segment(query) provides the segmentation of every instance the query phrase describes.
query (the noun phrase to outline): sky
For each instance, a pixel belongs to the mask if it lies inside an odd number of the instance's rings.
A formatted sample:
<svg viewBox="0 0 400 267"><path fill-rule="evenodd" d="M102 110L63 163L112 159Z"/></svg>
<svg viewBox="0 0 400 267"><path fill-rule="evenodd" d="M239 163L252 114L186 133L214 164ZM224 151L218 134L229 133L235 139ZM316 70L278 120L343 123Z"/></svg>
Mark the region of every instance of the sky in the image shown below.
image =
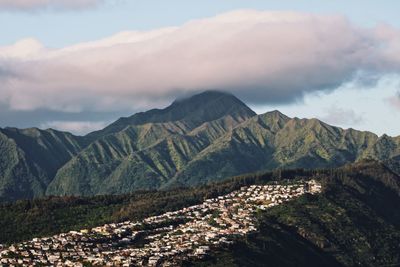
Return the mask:
<svg viewBox="0 0 400 267"><path fill-rule="evenodd" d="M308 0L253 1L249 0L205 0L201 1L183 0L160 1L112 0L0 0L0 127L28 127L51 128L82 134L101 128L120 117L153 108L166 106L177 97L211 89L233 93L260 114L275 109L293 117L317 118L336 126L371 131L377 134L400 135L400 18L398 14L400 2L393 0L354 0L350 1Z"/></svg>

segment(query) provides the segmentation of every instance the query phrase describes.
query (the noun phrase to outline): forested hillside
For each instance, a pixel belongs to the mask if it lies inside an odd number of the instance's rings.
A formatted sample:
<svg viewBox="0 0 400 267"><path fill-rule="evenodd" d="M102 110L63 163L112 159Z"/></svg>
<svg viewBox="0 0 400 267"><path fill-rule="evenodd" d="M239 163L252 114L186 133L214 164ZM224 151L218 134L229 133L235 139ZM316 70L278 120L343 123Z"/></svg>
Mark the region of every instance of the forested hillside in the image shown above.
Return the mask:
<svg viewBox="0 0 400 267"><path fill-rule="evenodd" d="M258 214L259 224L259 231L255 234L241 240L230 248L216 253L209 260L196 262L194 266L263 266L267 264L273 266L396 266L400 264L400 212L398 208L400 201L400 178L381 164L373 162L364 162L359 164L316 174L326 186L322 195L306 195L287 204L279 206Z"/></svg>
<svg viewBox="0 0 400 267"><path fill-rule="evenodd" d="M289 170L279 170L263 174L255 174L232 178L220 183L196 188L178 189L167 191L151 191L119 196L100 196L87 198L55 197L42 200L20 201L14 204L0 206L0 224L2 231L0 242L13 242L29 239L35 236L43 236L100 225L104 223L138 219L202 202L206 198L222 195L237 189L244 185L267 183L276 180L283 182L287 179L316 179L323 184L323 193L319 195L306 195L290 202L258 213L258 232L238 240L233 246L217 251L209 258L203 261L187 263L187 265L206 266L265 266L266 261L274 266L372 266L395 265L400 263L400 213L398 206L400 199L400 177L386 166L376 161L363 161L358 163L334 169L305 170L301 169Z"/></svg>

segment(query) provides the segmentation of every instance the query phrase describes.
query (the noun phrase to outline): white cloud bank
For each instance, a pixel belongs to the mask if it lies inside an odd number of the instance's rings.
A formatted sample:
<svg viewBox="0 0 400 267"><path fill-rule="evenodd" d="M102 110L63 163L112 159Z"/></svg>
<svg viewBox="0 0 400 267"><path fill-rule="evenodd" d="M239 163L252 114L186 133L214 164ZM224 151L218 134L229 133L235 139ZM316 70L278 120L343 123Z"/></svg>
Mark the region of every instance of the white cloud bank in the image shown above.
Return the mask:
<svg viewBox="0 0 400 267"><path fill-rule="evenodd" d="M239 10L200 20L191 21L179 27L166 28L144 32L123 32L106 39L59 49L47 49L36 40L27 39L7 47L0 47L0 75L1 87L0 102L15 110L47 109L70 112L126 109L130 107L145 108L156 105L153 101L169 101L178 95L200 90L217 89L231 92L251 103L268 103L291 102L310 92L335 89L342 84L355 79L362 82L370 82L370 77L379 77L387 73L400 72L400 31L385 25L367 29L354 26L345 17L286 12L266 12L251 10Z"/></svg>
<svg viewBox="0 0 400 267"><path fill-rule="evenodd" d="M354 126L359 124L363 122L363 116L359 114L358 114L352 109L347 109L335 106L331 106L330 108L326 109L326 113L325 116L320 117L321 120L332 125L337 125Z"/></svg>
<svg viewBox="0 0 400 267"><path fill-rule="evenodd" d="M75 134L82 135L86 134L95 130L101 129L108 125L111 122L106 122L102 121L98 122L88 121L52 121L41 124L40 127L45 129L50 128L54 128L63 131L71 132Z"/></svg>

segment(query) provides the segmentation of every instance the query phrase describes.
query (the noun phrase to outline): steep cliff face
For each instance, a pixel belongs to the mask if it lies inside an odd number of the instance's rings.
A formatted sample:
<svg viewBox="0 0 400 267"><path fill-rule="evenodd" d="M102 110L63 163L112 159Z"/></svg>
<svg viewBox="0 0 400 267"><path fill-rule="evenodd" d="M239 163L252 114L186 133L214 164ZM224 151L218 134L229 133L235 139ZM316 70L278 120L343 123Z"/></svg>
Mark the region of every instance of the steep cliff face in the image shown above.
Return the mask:
<svg viewBox="0 0 400 267"><path fill-rule="evenodd" d="M61 132L53 130L41 130L34 128L21 130L13 128L0 129L0 199L5 200L14 200L24 198L30 198L43 196L48 186L58 169L62 166L88 144L84 138L75 136L69 133Z"/></svg>

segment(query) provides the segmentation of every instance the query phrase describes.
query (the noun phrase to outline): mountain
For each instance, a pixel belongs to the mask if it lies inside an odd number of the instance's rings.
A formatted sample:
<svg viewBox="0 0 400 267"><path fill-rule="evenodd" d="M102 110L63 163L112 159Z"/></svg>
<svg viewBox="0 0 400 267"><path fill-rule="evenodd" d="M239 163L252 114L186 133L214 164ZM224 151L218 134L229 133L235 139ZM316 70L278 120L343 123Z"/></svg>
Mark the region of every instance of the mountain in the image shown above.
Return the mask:
<svg viewBox="0 0 400 267"><path fill-rule="evenodd" d="M159 188L166 184L172 176L184 168L188 162L217 139L241 123L256 115L245 104L230 94L215 92L206 92L187 99L176 101L170 106L163 110L152 110L144 113L140 113L126 119L121 119L95 134L99 138L91 144L59 170L54 180L48 187L47 194L52 195L87 195L113 193L126 193L138 189L154 189ZM93 137L90 133L89 138Z"/></svg>
<svg viewBox="0 0 400 267"><path fill-rule="evenodd" d="M346 130L326 124L316 119L306 119L290 118L276 110L260 115L238 119L230 115L228 124L226 116L194 127L183 126L180 122L154 123L128 127L116 134L109 135L93 143L59 170L54 180L49 186L47 195L82 195L127 193L140 189L153 189L184 186L191 186L224 179L230 176L278 168L315 168L336 167L367 158L380 160L391 159L399 154L399 139L386 136L379 137L373 133L357 131L352 129ZM136 142L126 148L127 140ZM113 148L109 152L106 148Z"/></svg>
<svg viewBox="0 0 400 267"><path fill-rule="evenodd" d="M257 115L241 101L231 94L213 91L208 91L183 99L177 100L164 109L155 109L119 119L105 128L82 137L50 130L43 131L37 129L17 130L3 129L4 139L1 144L0 151L4 151L0 167L0 183L4 189L0 193L0 197L11 200L21 198L28 198L44 195L77 195L120 194L145 189L165 189L173 187L192 186L225 179L230 176L281 168L315 168L336 167L366 159L373 159L390 162L394 169L400 157L400 137L378 136L373 133L335 127L315 119L290 118L277 111ZM39 138L33 134L26 134L31 131L38 131L44 137ZM57 136L56 140L44 142L45 137Z"/></svg>
<svg viewBox="0 0 400 267"><path fill-rule="evenodd" d="M21 130L14 128L0 129L0 200L14 200L22 198L30 198L43 196L49 184L59 168L67 162L83 148L87 145L86 138L75 136L69 133L52 130L41 130L34 128Z"/></svg>
<svg viewBox="0 0 400 267"><path fill-rule="evenodd" d="M275 168L312 168L335 167L366 158L384 159L397 152L396 147L385 147L380 144L381 138L372 133L356 131L351 129L346 130L328 125L316 119L307 119L289 118L277 111L273 111L251 118L223 136L205 150L186 166L183 172L174 177L175 183L191 184L201 181L206 181L218 179L228 176L264 170L271 170Z"/></svg>
<svg viewBox="0 0 400 267"><path fill-rule="evenodd" d="M153 109L146 112L141 112L129 117L120 119L101 130L90 133L86 136L89 138L97 139L106 135L119 132L130 126L136 126L151 123L182 122L188 127L192 129L206 122L213 121L226 116L230 116L237 118L246 119L257 114L242 102L231 94L214 91L207 91L188 98L176 100L171 105L164 109Z"/></svg>

